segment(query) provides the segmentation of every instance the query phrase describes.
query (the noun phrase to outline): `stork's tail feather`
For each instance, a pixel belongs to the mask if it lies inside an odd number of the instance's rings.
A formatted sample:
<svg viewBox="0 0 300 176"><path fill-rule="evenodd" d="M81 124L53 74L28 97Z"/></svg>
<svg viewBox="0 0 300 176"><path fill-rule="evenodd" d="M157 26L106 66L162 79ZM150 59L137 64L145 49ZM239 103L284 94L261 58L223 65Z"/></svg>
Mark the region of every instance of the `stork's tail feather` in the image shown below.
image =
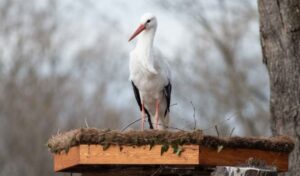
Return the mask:
<svg viewBox="0 0 300 176"><path fill-rule="evenodd" d="M166 116L159 116L158 119L158 127L157 125L158 129L156 130L165 130L169 129L169 113L167 113ZM156 123L154 117L156 116L151 116L152 123L153 122L155 122L151 124L154 126L156 126L155 123Z"/></svg>

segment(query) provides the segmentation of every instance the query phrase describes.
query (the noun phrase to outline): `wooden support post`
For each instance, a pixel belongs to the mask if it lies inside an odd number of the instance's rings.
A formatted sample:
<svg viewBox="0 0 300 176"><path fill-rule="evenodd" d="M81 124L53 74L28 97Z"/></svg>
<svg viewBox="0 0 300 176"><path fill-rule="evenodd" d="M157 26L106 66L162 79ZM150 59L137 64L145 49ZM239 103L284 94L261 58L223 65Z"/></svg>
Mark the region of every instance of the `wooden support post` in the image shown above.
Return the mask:
<svg viewBox="0 0 300 176"><path fill-rule="evenodd" d="M213 176L277 176L277 171L274 169L267 169L251 167L235 167L223 166L219 166L215 169L217 170L210 175Z"/></svg>

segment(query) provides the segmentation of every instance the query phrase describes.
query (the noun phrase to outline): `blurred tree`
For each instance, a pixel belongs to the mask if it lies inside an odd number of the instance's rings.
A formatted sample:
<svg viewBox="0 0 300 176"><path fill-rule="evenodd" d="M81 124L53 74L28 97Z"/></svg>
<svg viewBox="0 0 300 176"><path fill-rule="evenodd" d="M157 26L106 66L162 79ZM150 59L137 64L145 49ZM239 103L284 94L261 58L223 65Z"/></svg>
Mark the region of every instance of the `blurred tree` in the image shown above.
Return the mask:
<svg viewBox="0 0 300 176"><path fill-rule="evenodd" d="M259 0L258 2L260 17L261 42L263 54L263 62L267 65L270 76L271 88L271 99L270 104L272 124L272 131L274 135L285 135L292 136L295 141L295 147L289 158L289 172L284 175L299 175L300 171L300 123L300 58L300 0L277 1Z"/></svg>
<svg viewBox="0 0 300 176"><path fill-rule="evenodd" d="M251 42L258 42L258 30L255 31L251 30L257 21L257 12L254 4L249 1L222 1L224 0L209 2L205 1L189 0L184 1L178 0L173 1L159 1L158 4L164 8L178 15L184 23L189 33L185 33L186 37L191 36L191 42L188 47L185 45L178 49L177 57L172 64L178 68L173 69L178 71L175 75L175 84L179 87L177 93L182 101L193 101L200 113L202 123L204 118L212 124L216 123L223 126L221 134L228 134L233 125L222 120L226 119L226 114L233 114L236 127L245 135L259 135L269 133L265 127L268 123L268 99L265 90L268 85L267 80L267 72L259 60L261 57L258 49L257 51ZM186 92L190 92L193 96L188 97ZM187 54L190 50L192 54ZM182 65L186 65L183 70Z"/></svg>
<svg viewBox="0 0 300 176"><path fill-rule="evenodd" d="M82 47L73 52L72 59L68 60L66 52L75 42L79 34L66 27L62 17L61 7L58 0L46 0L42 3L38 0L30 0L25 3L20 0L1 0L0 5L0 19L1 23L0 30L0 104L0 175L53 175L52 160L45 144L50 136L60 131L65 131L72 128L85 127L85 118L91 127L108 128L121 128L121 116L130 116L131 111L122 112L111 104L107 103L107 95L113 84L119 80L115 77L123 74L121 69L116 69L120 64L117 59L124 56L120 47L119 53L111 54L113 42L108 32L99 30L96 37L107 40L105 45L102 41L96 41L95 45ZM115 59L117 62L108 62L109 59ZM114 29L118 29L115 23L110 25L114 25ZM126 82L127 78L119 77ZM113 69L115 74L110 74Z"/></svg>

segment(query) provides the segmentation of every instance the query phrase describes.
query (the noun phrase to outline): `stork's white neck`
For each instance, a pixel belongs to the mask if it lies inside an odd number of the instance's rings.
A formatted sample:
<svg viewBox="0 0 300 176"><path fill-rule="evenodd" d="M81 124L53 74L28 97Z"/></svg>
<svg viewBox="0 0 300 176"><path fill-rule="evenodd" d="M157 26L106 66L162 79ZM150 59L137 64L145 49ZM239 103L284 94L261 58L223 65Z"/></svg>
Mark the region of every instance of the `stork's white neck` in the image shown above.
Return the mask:
<svg viewBox="0 0 300 176"><path fill-rule="evenodd" d="M152 51L153 47L153 43L156 30L156 28L150 28L152 29L144 30L139 36L138 41L136 46L139 51L140 49L140 52L145 52L143 53L148 54Z"/></svg>
<svg viewBox="0 0 300 176"><path fill-rule="evenodd" d="M150 72L154 74L157 74L157 71L155 67L155 58L153 55L153 43L156 30L156 28L151 28L151 29L143 31L140 35L137 43L136 48L140 56L139 58L142 59L141 61L144 67Z"/></svg>

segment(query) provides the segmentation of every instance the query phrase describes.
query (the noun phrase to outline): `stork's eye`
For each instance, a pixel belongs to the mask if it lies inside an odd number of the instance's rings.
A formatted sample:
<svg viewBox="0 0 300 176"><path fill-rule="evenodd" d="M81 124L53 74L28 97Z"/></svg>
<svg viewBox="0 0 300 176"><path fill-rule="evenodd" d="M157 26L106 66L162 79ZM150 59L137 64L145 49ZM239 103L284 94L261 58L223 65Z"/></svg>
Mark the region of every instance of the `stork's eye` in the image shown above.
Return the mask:
<svg viewBox="0 0 300 176"><path fill-rule="evenodd" d="M149 18L146 22L146 23L150 23L151 20Z"/></svg>

